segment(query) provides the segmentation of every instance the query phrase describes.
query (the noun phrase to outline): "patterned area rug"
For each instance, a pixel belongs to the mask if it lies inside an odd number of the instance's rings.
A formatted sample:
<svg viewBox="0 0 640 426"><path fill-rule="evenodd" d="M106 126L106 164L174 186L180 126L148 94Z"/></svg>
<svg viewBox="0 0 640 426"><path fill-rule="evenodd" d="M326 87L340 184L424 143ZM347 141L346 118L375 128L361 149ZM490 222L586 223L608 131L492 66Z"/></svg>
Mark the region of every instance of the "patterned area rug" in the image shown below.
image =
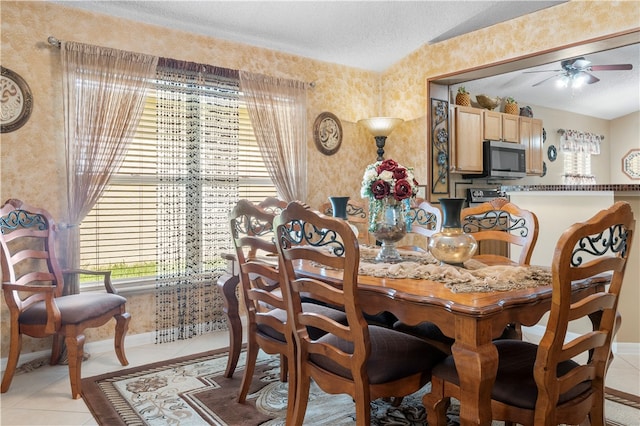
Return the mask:
<svg viewBox="0 0 640 426"><path fill-rule="evenodd" d="M167 425L192 426L209 424L237 426L262 425L266 426L283 425L286 411L287 384L279 381L279 358L260 353L253 382L245 404L238 404L235 399L241 382L244 363L244 351L233 378L229 379L223 377L226 364L226 351L214 351L118 371L114 373L82 379L83 398L99 425ZM328 395L312 384L305 423L311 425L354 425L355 411L352 399L345 395ZM426 414L421 401L423 394L429 390L428 384L422 390L404 398L400 407L395 407L380 399L371 404L373 425L394 426L426 426ZM640 410L625 405L624 401L617 403L607 400L608 426L640 424ZM449 425L458 425L458 407L455 400L448 413Z"/></svg>
<svg viewBox="0 0 640 426"><path fill-rule="evenodd" d="M236 403L236 398L242 377L245 352L241 354L238 368L231 379L223 378L226 365L226 352L215 351L119 371L114 373L82 379L82 396L99 425L170 425L191 426L208 424L237 426L254 425L272 426L285 424L287 396L287 384L279 382L279 358L260 353L253 382L245 404ZM305 424L316 425L354 425L355 411L353 400L347 395L329 395L323 392L312 383ZM390 426L413 425L426 425L426 415L421 403L422 395L429 390L428 385L420 391L403 399L402 404L397 408L382 400L372 402L372 424ZM458 425L455 406L450 409L451 425Z"/></svg>

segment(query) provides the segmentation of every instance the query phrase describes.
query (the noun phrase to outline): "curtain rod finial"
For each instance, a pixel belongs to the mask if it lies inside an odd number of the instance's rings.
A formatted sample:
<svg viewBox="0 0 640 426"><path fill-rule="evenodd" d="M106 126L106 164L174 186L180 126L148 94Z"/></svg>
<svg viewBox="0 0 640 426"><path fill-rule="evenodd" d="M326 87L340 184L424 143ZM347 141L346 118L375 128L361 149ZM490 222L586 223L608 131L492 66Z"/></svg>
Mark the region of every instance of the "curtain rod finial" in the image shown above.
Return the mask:
<svg viewBox="0 0 640 426"><path fill-rule="evenodd" d="M49 36L47 40L49 44L53 45L52 46L60 48L61 46L61 41L56 38L52 36Z"/></svg>

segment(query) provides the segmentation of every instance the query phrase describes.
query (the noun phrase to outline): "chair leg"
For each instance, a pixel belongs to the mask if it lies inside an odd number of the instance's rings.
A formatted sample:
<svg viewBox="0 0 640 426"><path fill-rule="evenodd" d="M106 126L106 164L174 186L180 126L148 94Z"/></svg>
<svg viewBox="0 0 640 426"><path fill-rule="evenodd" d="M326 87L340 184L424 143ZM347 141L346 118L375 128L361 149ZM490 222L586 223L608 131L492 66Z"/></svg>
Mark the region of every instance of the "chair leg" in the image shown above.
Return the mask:
<svg viewBox="0 0 640 426"><path fill-rule="evenodd" d="M81 369L83 354L83 348L85 340L84 334L76 336L71 335L66 337L65 341L67 348L69 372L70 380L71 384L72 398L77 399L81 397Z"/></svg>
<svg viewBox="0 0 640 426"><path fill-rule="evenodd" d="M370 398L360 394L356 397L355 401L356 419L356 426L369 426L371 423L371 403Z"/></svg>
<svg viewBox="0 0 640 426"><path fill-rule="evenodd" d="M295 402L297 386L297 372L295 364L296 357L295 356L295 349L292 351L289 347L288 354L285 358L287 362L289 375L288 380L288 386L287 405L286 418L294 418L295 412L294 413L295 406Z"/></svg>
<svg viewBox="0 0 640 426"><path fill-rule="evenodd" d="M446 411L450 404L450 397L445 397L444 390L445 384L443 380L432 375L431 387L431 391L423 396L423 404L427 413L427 421L429 425L438 426L446 426L447 422Z"/></svg>
<svg viewBox="0 0 640 426"><path fill-rule="evenodd" d="M21 349L22 335L18 332L14 332L14 327L12 327L10 344L8 357L7 358L7 365L3 377L1 385L1 393L7 392L10 386L17 367L18 362Z"/></svg>
<svg viewBox="0 0 640 426"><path fill-rule="evenodd" d="M238 403L244 403L250 387L254 374L257 357L259 350L259 346L255 341L251 341L251 337L249 336L250 341L247 344L247 352L246 357L245 368L240 389L238 396Z"/></svg>
<svg viewBox="0 0 640 426"><path fill-rule="evenodd" d="M286 422L287 426L295 426L303 424L309 397L310 387L310 378L308 374L305 374L299 370L298 366L295 374L296 380L296 388L293 415L291 418L287 417ZM289 383L289 387L293 385L293 383Z"/></svg>
<svg viewBox="0 0 640 426"><path fill-rule="evenodd" d="M50 361L50 365L56 365L60 362L63 352L64 344L63 346L64 339L64 335L57 333L53 335L51 356Z"/></svg>
<svg viewBox="0 0 640 426"><path fill-rule="evenodd" d="M121 365L125 366L129 364L125 354L124 345L124 341L128 328L131 316L128 312L124 312L124 313L114 316L116 323L116 330L114 343L115 349L116 354Z"/></svg>
<svg viewBox="0 0 640 426"><path fill-rule="evenodd" d="M280 381L284 383L287 382L288 378L288 365L287 356L284 354L280 354Z"/></svg>

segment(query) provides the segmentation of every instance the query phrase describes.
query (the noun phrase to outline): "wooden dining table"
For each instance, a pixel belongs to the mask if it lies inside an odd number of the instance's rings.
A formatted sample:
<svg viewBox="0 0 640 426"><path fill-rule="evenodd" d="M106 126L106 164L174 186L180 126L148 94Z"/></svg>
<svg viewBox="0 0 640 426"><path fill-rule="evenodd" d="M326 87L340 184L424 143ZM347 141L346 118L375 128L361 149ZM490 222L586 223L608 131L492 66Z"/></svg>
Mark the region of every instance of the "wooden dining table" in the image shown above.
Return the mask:
<svg viewBox="0 0 640 426"><path fill-rule="evenodd" d="M407 325L416 325L427 320L436 324L445 335L455 339L452 350L461 383L460 408L460 421L462 425L490 425L492 420L490 397L498 366L498 352L492 340L501 335L508 323L520 323L526 326L535 325L550 308L552 292L551 281L535 287L505 291L466 292L460 293L453 292L442 283L428 279L393 278L359 275L359 303L365 313L373 315L389 311ZM341 283L341 272L320 268L308 263L298 263L295 269L302 275L318 278L337 285ZM601 289L607 282L606 276L599 279L572 283L574 299L579 300ZM239 317L230 320L231 342L241 342L242 331ZM232 376L241 347L232 345L226 373L227 377ZM223 297L230 297L231 283L223 293ZM235 307L226 312L237 312L237 301L234 290ZM226 307L234 301L225 299Z"/></svg>

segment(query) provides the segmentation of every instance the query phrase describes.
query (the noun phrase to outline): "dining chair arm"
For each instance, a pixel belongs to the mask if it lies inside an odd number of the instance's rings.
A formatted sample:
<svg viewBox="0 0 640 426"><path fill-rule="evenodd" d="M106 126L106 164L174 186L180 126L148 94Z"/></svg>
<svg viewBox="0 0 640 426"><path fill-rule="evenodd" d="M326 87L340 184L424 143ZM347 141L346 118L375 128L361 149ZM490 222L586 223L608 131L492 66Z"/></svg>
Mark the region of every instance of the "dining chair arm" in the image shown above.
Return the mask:
<svg viewBox="0 0 640 426"><path fill-rule="evenodd" d="M61 323L61 314L55 302L55 294L56 286L52 285L27 285L4 282L2 285L3 290L15 291L33 293L44 293L44 299L46 307L47 319L44 332L48 334L55 334L59 328ZM31 299L31 303L28 302L18 309L22 310L29 306L29 305L43 299ZM14 304L8 304L11 306L17 306Z"/></svg>
<svg viewBox="0 0 640 426"><path fill-rule="evenodd" d="M114 294L118 294L116 288L112 285L111 278L111 271L97 271L81 269L66 269L62 272L65 274L93 275L102 276L104 277L103 281L105 286L106 292Z"/></svg>

